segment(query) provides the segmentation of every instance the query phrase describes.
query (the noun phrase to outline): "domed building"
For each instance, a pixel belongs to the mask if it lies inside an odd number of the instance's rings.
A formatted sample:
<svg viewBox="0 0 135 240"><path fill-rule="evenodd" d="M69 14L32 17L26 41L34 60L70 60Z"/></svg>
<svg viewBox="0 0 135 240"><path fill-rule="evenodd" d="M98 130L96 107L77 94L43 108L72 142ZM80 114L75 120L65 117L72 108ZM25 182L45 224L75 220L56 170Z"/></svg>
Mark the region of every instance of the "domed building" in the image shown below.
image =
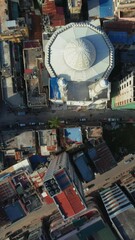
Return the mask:
<svg viewBox="0 0 135 240"><path fill-rule="evenodd" d="M114 66L114 50L112 45L106 34L100 29L88 22L82 23L71 23L62 27L55 31L51 38L49 40L44 50L45 52L45 61L46 67L50 75L50 87L51 91L56 90L52 97L50 91L50 100L54 101L59 103L63 101L63 96L60 100L60 92L58 95L57 91L59 91L58 79L60 78L64 79L67 83L67 92L66 101L67 105L84 106L91 108L101 108L105 106L110 97L110 83L108 82L108 78ZM53 88L51 85L53 81Z"/></svg>

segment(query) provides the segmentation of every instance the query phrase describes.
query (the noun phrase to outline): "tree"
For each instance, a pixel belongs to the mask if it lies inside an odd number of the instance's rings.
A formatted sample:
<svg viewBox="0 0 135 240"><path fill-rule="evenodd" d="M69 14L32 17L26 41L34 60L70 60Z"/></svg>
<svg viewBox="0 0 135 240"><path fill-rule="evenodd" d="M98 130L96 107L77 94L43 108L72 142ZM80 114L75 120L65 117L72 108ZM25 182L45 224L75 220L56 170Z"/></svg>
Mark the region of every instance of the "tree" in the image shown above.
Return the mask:
<svg viewBox="0 0 135 240"><path fill-rule="evenodd" d="M53 119L48 121L49 123L50 128L58 128L60 125L60 120L56 117L54 118Z"/></svg>

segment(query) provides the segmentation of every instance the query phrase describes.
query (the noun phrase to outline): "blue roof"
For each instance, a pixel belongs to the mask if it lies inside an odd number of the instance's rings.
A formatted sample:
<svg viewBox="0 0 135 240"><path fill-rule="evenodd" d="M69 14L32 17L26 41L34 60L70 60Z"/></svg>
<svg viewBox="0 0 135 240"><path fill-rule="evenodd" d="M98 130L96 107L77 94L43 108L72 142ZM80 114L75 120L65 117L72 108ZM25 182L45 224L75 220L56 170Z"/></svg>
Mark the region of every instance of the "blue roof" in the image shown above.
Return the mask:
<svg viewBox="0 0 135 240"><path fill-rule="evenodd" d="M88 152L88 154L91 160L93 160L97 157L97 153L95 148L91 148L87 150Z"/></svg>
<svg viewBox="0 0 135 240"><path fill-rule="evenodd" d="M33 155L30 157L29 158L33 171L34 170L38 167L39 164L46 163L48 161L47 158L48 157L37 155Z"/></svg>
<svg viewBox="0 0 135 240"><path fill-rule="evenodd" d="M15 203L9 205L4 208L4 209L6 213L6 214L11 222L14 222L20 219L26 215L24 211L19 202L18 200L17 202L13 202Z"/></svg>
<svg viewBox="0 0 135 240"><path fill-rule="evenodd" d="M3 173L5 174L0 174L0 181L2 181L6 178L12 175L11 173Z"/></svg>
<svg viewBox="0 0 135 240"><path fill-rule="evenodd" d="M100 14L100 18L111 17L109 16L114 16L114 10L113 1L111 0L99 0L100 10L99 8Z"/></svg>
<svg viewBox="0 0 135 240"><path fill-rule="evenodd" d="M88 0L88 7L89 17L98 16L99 18L112 17L114 16L114 8L113 1L111 0Z"/></svg>
<svg viewBox="0 0 135 240"><path fill-rule="evenodd" d="M135 50L127 50L129 51L124 51L120 52L120 56L121 62L127 63L131 63L135 62Z"/></svg>
<svg viewBox="0 0 135 240"><path fill-rule="evenodd" d="M108 36L111 42L114 43L121 43L125 44L130 45L134 43L135 43L135 34L130 35L132 36L128 35L128 33L126 32L110 31L109 30Z"/></svg>
<svg viewBox="0 0 135 240"><path fill-rule="evenodd" d="M71 141L69 142L75 142L82 143L82 135L81 128L79 127L75 127L77 128L68 128L64 129L65 133L65 137Z"/></svg>
<svg viewBox="0 0 135 240"><path fill-rule="evenodd" d="M57 100L61 99L61 94L59 90L58 82L58 78L57 77L53 77L51 78L50 79L50 99L57 99L55 100L59 99Z"/></svg>
<svg viewBox="0 0 135 240"><path fill-rule="evenodd" d="M17 2L13 2L13 0L11 6L11 11L12 19L17 20L18 17L19 19L19 7Z"/></svg>

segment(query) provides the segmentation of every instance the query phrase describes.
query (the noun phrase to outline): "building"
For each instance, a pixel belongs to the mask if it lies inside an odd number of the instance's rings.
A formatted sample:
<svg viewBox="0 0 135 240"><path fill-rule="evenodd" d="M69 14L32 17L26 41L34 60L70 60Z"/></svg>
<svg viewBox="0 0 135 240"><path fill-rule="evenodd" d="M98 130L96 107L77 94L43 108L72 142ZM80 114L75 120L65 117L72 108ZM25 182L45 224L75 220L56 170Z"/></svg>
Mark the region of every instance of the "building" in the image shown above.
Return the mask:
<svg viewBox="0 0 135 240"><path fill-rule="evenodd" d="M95 139L97 139L102 138L103 134L103 128L100 126L88 126L85 128L86 134L86 136L88 140Z"/></svg>
<svg viewBox="0 0 135 240"><path fill-rule="evenodd" d="M104 221L101 216L96 206L91 202L89 205L88 209L83 212L79 214L74 218L67 220L69 221L64 222L61 217L57 213L55 214L49 219L50 223L50 235L52 240L69 240L71 239L75 240L79 240L96 239L94 240L105 239L116 240L116 238L109 227Z"/></svg>
<svg viewBox="0 0 135 240"><path fill-rule="evenodd" d="M50 30L54 28L54 29L60 26L61 26L65 25L65 21L64 8L61 6L56 6L55 0L50 1L48 0L46 2L45 0L43 4L42 2L42 10L43 20L44 18L43 23L43 25L46 33ZM47 19L47 23L46 21Z"/></svg>
<svg viewBox="0 0 135 240"><path fill-rule="evenodd" d="M30 173L32 172L31 164L30 163L28 159L25 159L21 161L9 167L8 167L1 172L2 176L6 174L11 174L16 171L22 170L25 171L25 170Z"/></svg>
<svg viewBox="0 0 135 240"><path fill-rule="evenodd" d="M134 171L131 173L129 173L121 178L120 179L120 185L124 187L127 191L129 195L133 200L135 203L135 178Z"/></svg>
<svg viewBox="0 0 135 240"><path fill-rule="evenodd" d="M68 155L65 151L64 153L58 155L51 161L45 176L44 182L46 189L48 193L53 199L59 211L64 219L71 217L84 210L86 207L83 191L82 185L78 177L75 172L73 167L70 162Z"/></svg>
<svg viewBox="0 0 135 240"><path fill-rule="evenodd" d="M24 76L26 88L26 92L27 102L28 107L33 108L41 108L47 105L47 83L48 77L46 73L45 69L43 65L42 50L39 40L31 40L27 41L24 41L23 45L23 51L24 71Z"/></svg>
<svg viewBox="0 0 135 240"><path fill-rule="evenodd" d="M12 176L12 183L14 184L14 188L15 188L20 200L21 200L23 206L25 207L26 211L26 212L30 212L34 211L42 206L42 203L36 191L28 173L29 172L20 171L16 173Z"/></svg>
<svg viewBox="0 0 135 240"><path fill-rule="evenodd" d="M23 158L26 158L25 151L25 150L31 154L34 153L36 153L35 136L35 131L23 131L23 126L24 127L27 125L23 123L18 123L20 127L22 130L18 131L20 130L17 128L15 130L5 131L2 132L3 136L2 141L3 150L6 152L4 153L11 156L15 155L15 161L20 158L22 158L22 154L23 154ZM20 156L18 155L21 154Z"/></svg>
<svg viewBox="0 0 135 240"><path fill-rule="evenodd" d="M94 0L96 1L87 0L88 8L88 17L91 18L110 18L114 17L114 5L112 0L106 0L108 1L100 0Z"/></svg>
<svg viewBox="0 0 135 240"><path fill-rule="evenodd" d="M134 225L135 217L135 211L134 206L133 206L128 198L122 190L115 183L115 185L108 188L100 192L100 195L102 200L104 204L104 206L112 223L112 225L120 236L120 239L125 240L130 239L134 239L135 233Z"/></svg>
<svg viewBox="0 0 135 240"><path fill-rule="evenodd" d="M135 84L135 73L133 72L130 74L129 74L119 82L118 81L117 90L117 94L116 92L115 97L112 98L112 109L134 109L135 107L135 90L134 92Z"/></svg>
<svg viewBox="0 0 135 240"><path fill-rule="evenodd" d="M61 128L60 131L60 138L61 146L67 149L68 150L72 148L77 147L83 143L82 132L81 127L72 127L68 128Z"/></svg>
<svg viewBox="0 0 135 240"><path fill-rule="evenodd" d="M0 197L1 195L0 200L1 204L5 201L9 200L16 196L16 193L13 185L11 181L11 176L10 178L11 174L9 173L1 173L0 178Z"/></svg>
<svg viewBox="0 0 135 240"><path fill-rule="evenodd" d="M46 130L39 130L38 133L39 144L40 150L41 155L46 156L50 155L50 153L55 152L57 152L59 148L59 146L57 136L57 130L55 129L50 129Z"/></svg>
<svg viewBox="0 0 135 240"><path fill-rule="evenodd" d="M109 148L103 139L100 139L96 141L95 142L94 148L88 148L88 155L90 159L94 164L97 170L100 174L102 174L107 171L111 169L117 165L117 164Z"/></svg>
<svg viewBox="0 0 135 240"><path fill-rule="evenodd" d="M78 21L81 19L82 7L82 3L83 5L82 0L78 0L72 1L73 0L69 0L67 1L68 9L68 10L70 14L70 21Z"/></svg>
<svg viewBox="0 0 135 240"><path fill-rule="evenodd" d="M134 22L130 21L122 20L117 20L117 21L113 19L111 20L107 20L103 21L103 25L104 31L108 33L109 31L120 32L125 32L125 31L129 34L131 35L134 31L135 30L135 26Z"/></svg>
<svg viewBox="0 0 135 240"><path fill-rule="evenodd" d="M73 161L80 174L83 181L88 182L92 181L94 177L94 175L89 165L88 164L88 160L83 152L78 152L75 154L73 154Z"/></svg>
<svg viewBox="0 0 135 240"><path fill-rule="evenodd" d="M67 106L83 106L89 108L104 108L107 102L110 98L110 84L108 78L114 66L114 50L108 38L104 32L90 23L86 22L82 23L71 23L56 30L44 48L45 56L45 64L48 71L51 77L50 82L50 90L56 91L50 96L54 96L49 100L56 104L67 104Z"/></svg>
<svg viewBox="0 0 135 240"><path fill-rule="evenodd" d="M122 20L135 21L135 15L134 10L135 6L135 2L134 0L130 1L124 0L114 0L114 12L115 16L116 16L120 19Z"/></svg>
<svg viewBox="0 0 135 240"><path fill-rule="evenodd" d="M14 202L9 204L4 207L4 210L10 222L12 223L26 216L26 212L21 202L22 201L17 200L19 201L14 201Z"/></svg>

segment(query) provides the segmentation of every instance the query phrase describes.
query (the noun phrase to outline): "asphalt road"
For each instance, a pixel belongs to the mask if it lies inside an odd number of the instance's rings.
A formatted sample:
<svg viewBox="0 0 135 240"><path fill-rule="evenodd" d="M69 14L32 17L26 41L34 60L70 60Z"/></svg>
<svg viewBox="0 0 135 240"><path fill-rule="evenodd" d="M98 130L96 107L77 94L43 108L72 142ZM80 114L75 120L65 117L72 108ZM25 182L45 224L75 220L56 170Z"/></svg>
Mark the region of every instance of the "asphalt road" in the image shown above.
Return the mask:
<svg viewBox="0 0 135 240"><path fill-rule="evenodd" d="M45 124L49 120L55 117L57 117L60 119L66 120L69 119L70 121L75 119L79 119L78 120L82 117L84 117L88 119L88 121L99 121L100 119L109 118L124 118L122 119L127 120L130 118L134 118L135 120L135 111L133 110L112 110L108 109L104 110L88 110L84 112L76 112L72 110L56 110L58 111L45 110L41 112L29 113L24 116L19 116L16 114L7 110L7 106L5 105L4 104L0 110L0 127L1 127L8 124L15 124L15 122L24 123L28 124L30 122L34 122L36 123L41 122L45 122Z"/></svg>
<svg viewBox="0 0 135 240"><path fill-rule="evenodd" d="M55 210L56 210L56 208L55 204L52 204L48 205L44 204L41 208L31 213L30 213L25 217L16 222L11 225L7 227L5 226L1 228L0 229L0 240L6 239L5 236L8 232L12 231L13 232L19 229L22 229L24 225L25 226L29 226L30 224L30 228L33 228L41 224L41 218L50 214Z"/></svg>

